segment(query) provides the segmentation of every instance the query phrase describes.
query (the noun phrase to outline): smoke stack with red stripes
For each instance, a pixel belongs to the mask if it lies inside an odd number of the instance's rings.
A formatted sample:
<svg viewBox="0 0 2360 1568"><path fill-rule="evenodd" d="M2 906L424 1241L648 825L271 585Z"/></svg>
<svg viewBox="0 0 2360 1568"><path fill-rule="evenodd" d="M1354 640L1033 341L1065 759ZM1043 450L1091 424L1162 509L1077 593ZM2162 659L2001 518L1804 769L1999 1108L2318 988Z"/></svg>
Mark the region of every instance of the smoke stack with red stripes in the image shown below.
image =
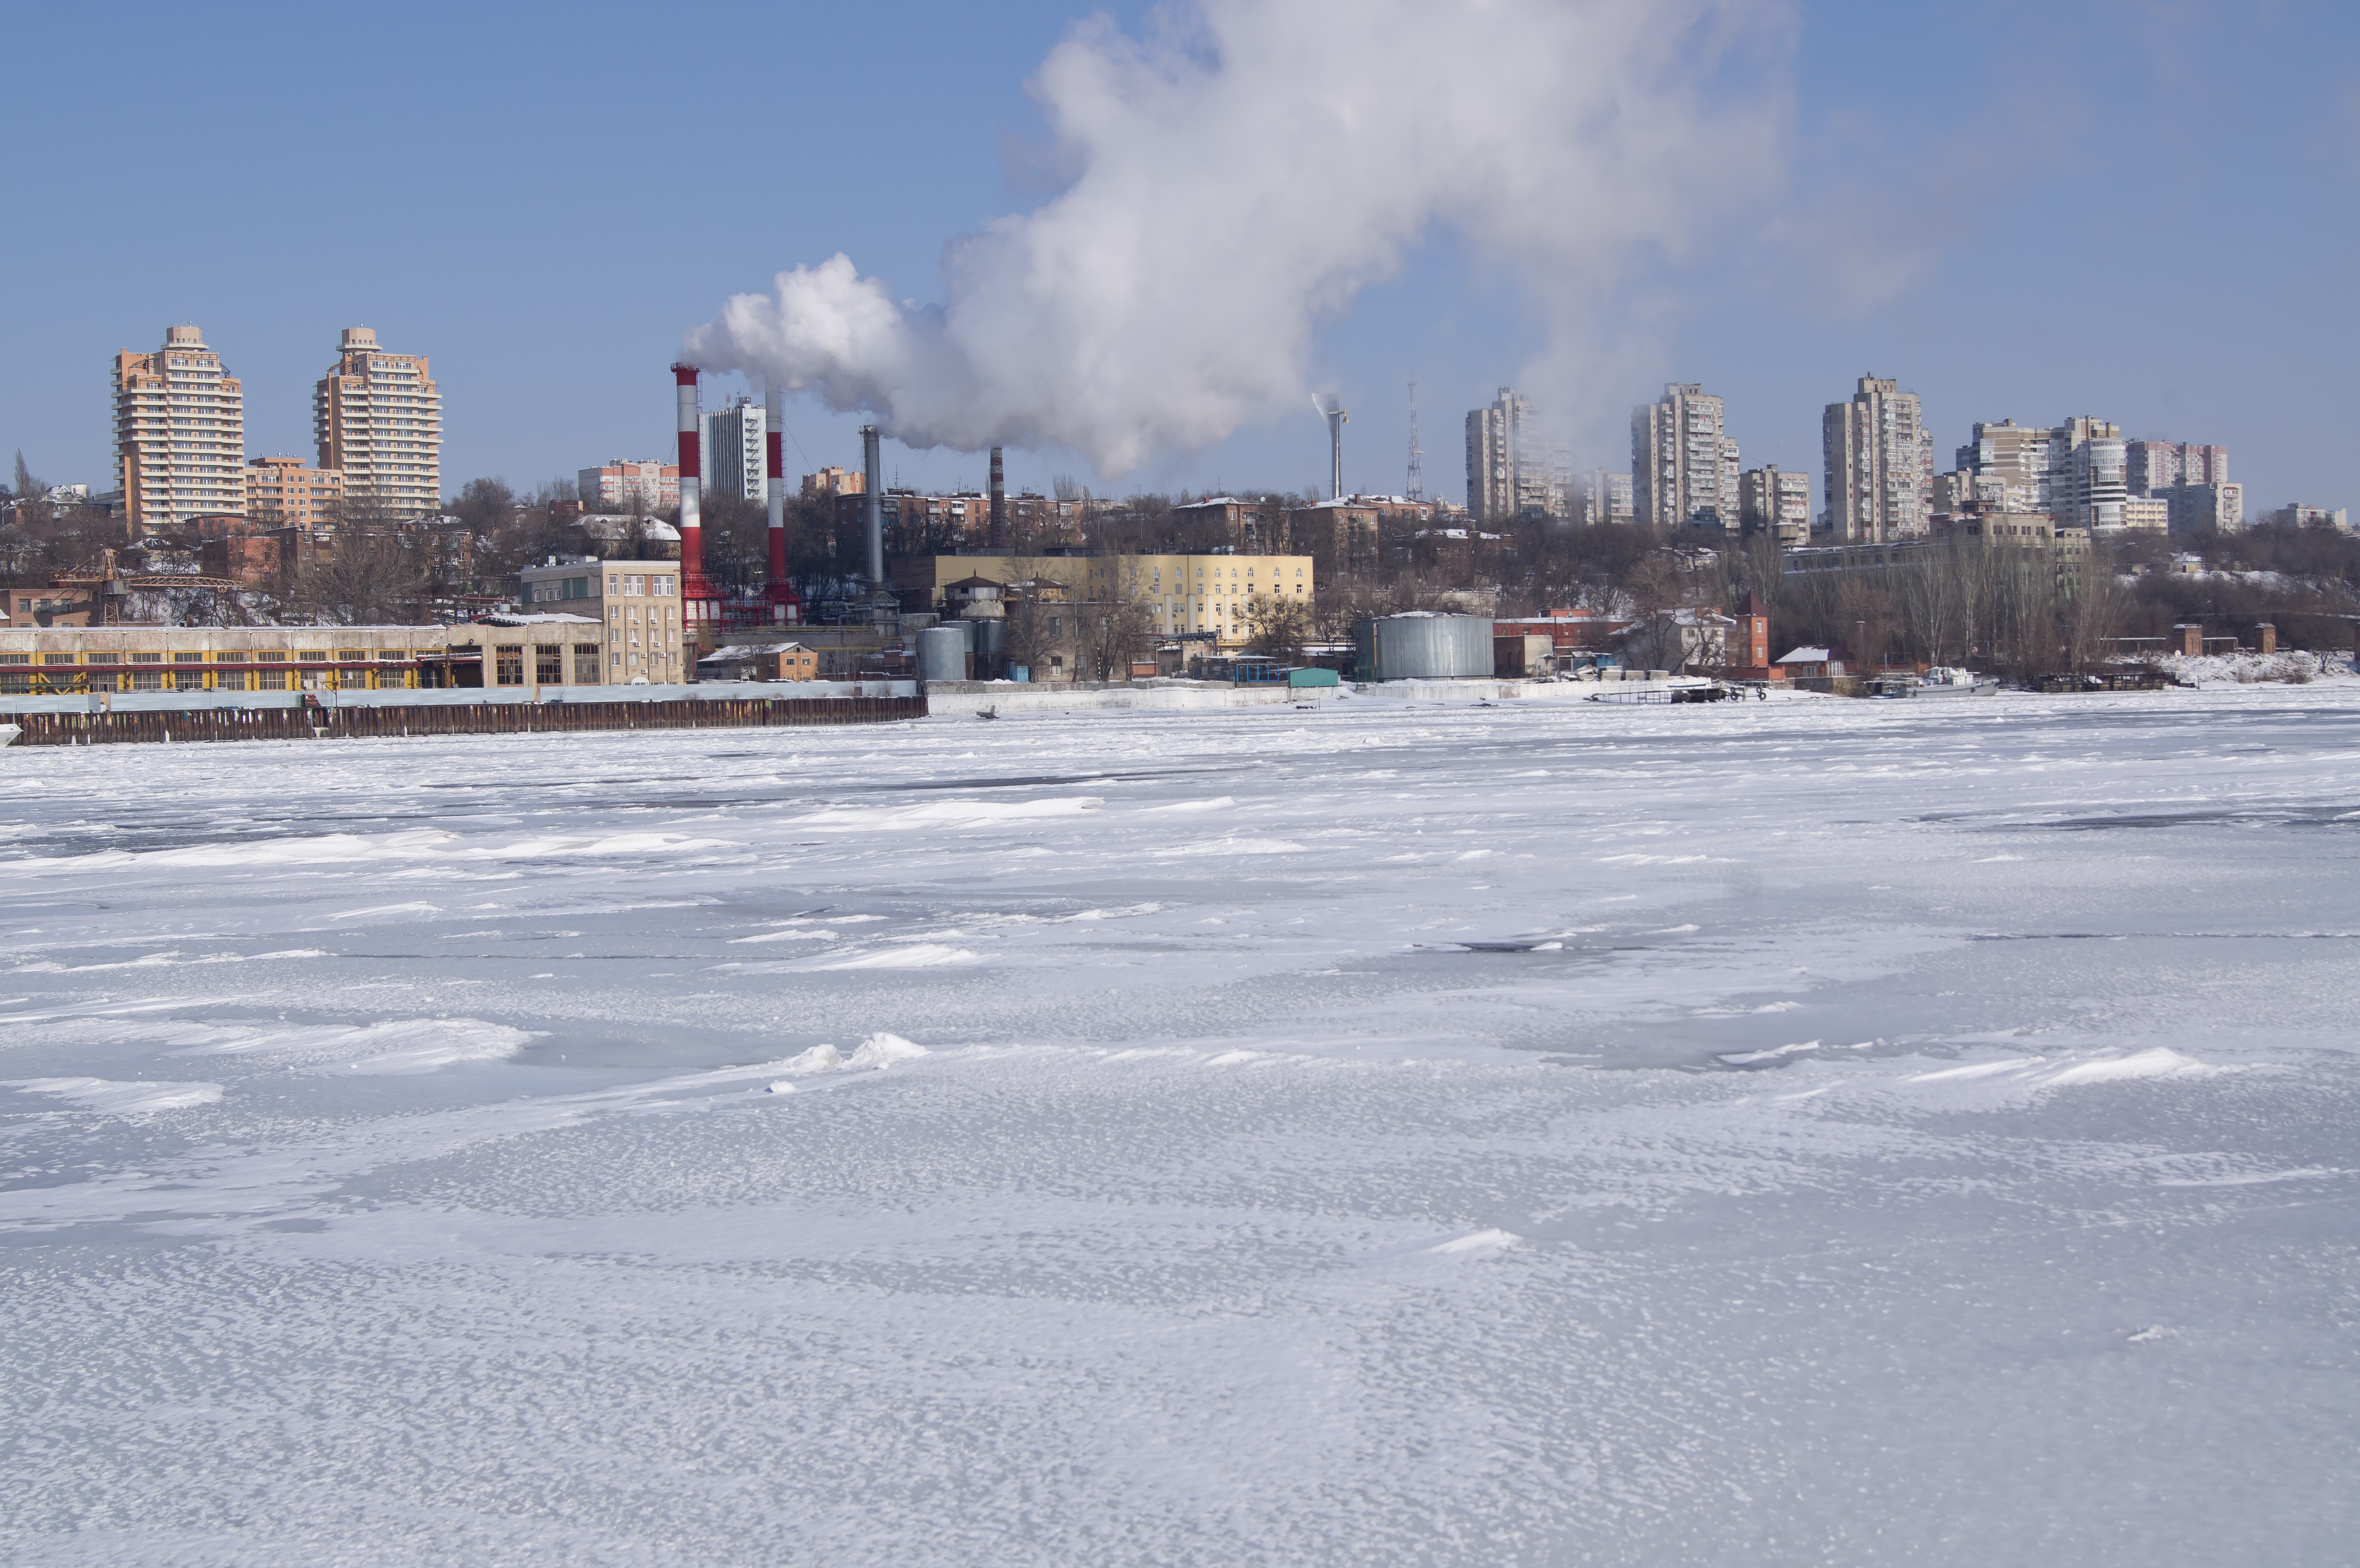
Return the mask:
<svg viewBox="0 0 2360 1568"><path fill-rule="evenodd" d="M702 569L701 506L701 422L697 369L685 365L675 364L680 499L680 519L683 630L695 636L701 648L710 637L714 592Z"/></svg>
<svg viewBox="0 0 2360 1568"><path fill-rule="evenodd" d="M765 388L766 490L769 556L766 593L774 624L794 624L800 621L800 600L789 581L784 516L785 498L782 448L783 433L783 394L776 386Z"/></svg>
<svg viewBox="0 0 2360 1568"><path fill-rule="evenodd" d="M989 547L995 550L1005 550L1010 545L1007 518L1002 448L994 445L989 452Z"/></svg>

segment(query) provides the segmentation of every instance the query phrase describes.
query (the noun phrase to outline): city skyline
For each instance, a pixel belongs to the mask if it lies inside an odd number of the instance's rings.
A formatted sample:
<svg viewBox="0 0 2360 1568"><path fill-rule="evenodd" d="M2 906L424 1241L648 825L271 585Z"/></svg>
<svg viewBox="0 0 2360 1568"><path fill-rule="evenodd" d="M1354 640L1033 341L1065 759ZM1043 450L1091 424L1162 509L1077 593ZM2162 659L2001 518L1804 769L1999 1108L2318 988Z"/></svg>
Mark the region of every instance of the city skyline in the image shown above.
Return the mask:
<svg viewBox="0 0 2360 1568"><path fill-rule="evenodd" d="M1573 469L1622 464L1612 425L1668 380L1699 383L1723 397L1746 463L1817 472L1821 409L1872 369L1919 395L1938 452L2003 419L2044 427L2094 410L2129 438L2234 446L2252 517L2295 500L2344 505L2360 472L2317 398L2289 411L2261 394L2360 340L2336 267L2352 237L2351 168L2360 134L2333 61L2352 57L2353 23L2321 7L2253 18L2199 5L2161 16L2127 5L2032 24L2007 6L1983 7L1972 28L1805 5L1761 36L1754 87L1789 105L1767 208L1734 215L1727 234L1757 242L1744 263L1658 256L1617 294L1660 327L1586 364L1588 408L1528 370L1546 332L1509 279L1441 228L1320 328L1305 378L1354 408L1345 447L1348 490L1401 490L1411 374L1430 409L1475 408L1512 383L1562 417ZM669 405L657 379L681 336L723 297L842 250L921 303L935 295L942 243L1039 202L1055 180L927 114L856 138L838 131L855 85L822 74L777 144L775 213L713 227L688 246L640 231L626 245L548 246L511 235L514 193L462 157L469 137L513 136L551 90L529 82L483 107L461 91L484 69L419 42L369 46L444 89L453 112L421 164L395 167L392 130L361 129L360 166L453 234L342 253L334 267L231 242L169 266L33 246L0 265L21 294L45 303L6 327L0 437L49 479L112 488L101 359L153 346L164 323L193 321L246 387L245 454L306 454L322 336L355 321L435 361L446 395L442 490L487 474L526 488L612 458L662 451ZM930 24L896 59L909 82L960 82L961 123L989 123L1022 144L1041 130L1022 86L1070 28L1072 11L1043 5L982 20L905 7ZM1043 489L1061 473L1104 490L1311 488L1326 469L1325 430L1297 400L1194 454L1159 459L1108 485L1070 451L1010 446L1011 485ZM566 133L533 131L533 156L563 191L662 189L720 211L715 175L664 161L661 136L561 117ZM112 221L93 171L135 123L27 173L28 201L69 232L103 234ZM808 473L852 458L858 419L796 397L787 407L789 466ZM985 455L887 444L888 474L932 490L979 485ZM765 44L853 49L869 34L848 19L796 14L757 25ZM137 56L169 49L196 70L242 71L208 35L167 25L119 47ZM2294 240L2178 244L2169 218L2191 207ZM585 49L541 12L486 23L502 48ZM289 62L328 58L358 44L326 17L271 46ZM31 20L32 42L69 58L99 47L87 19L48 15ZM1960 221L1951 198L2006 172L2010 223ZM1911 61L1919 92L1869 88L1861 66ZM1841 267L1794 236L1811 229L1859 236ZM64 86L36 85L34 119L65 119ZM2235 105L2267 84L2288 108L2258 121ZM726 375L708 378L708 407L750 387ZM2078 201L2091 214L2071 235L2047 220ZM2007 110L2038 101L2044 112L1987 136ZM240 146L261 136L263 119L237 109ZM273 147L300 173L325 154ZM606 7L588 20L623 27L641 14ZM2105 71L2066 72L2074 53L2110 60ZM907 168L883 196L873 169Z"/></svg>

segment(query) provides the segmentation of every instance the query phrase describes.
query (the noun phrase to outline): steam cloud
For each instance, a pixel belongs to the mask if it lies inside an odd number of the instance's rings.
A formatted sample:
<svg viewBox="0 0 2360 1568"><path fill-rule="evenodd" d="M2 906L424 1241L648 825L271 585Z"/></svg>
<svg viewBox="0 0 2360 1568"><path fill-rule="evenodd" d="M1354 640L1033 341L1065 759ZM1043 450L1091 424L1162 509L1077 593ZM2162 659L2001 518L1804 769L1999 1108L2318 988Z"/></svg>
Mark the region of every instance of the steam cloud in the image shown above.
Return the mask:
<svg viewBox="0 0 2360 1568"><path fill-rule="evenodd" d="M775 295L740 294L683 341L688 362L872 412L889 434L912 446L1067 445L1109 476L1220 441L1249 419L1301 407L1317 323L1338 314L1437 224L1453 227L1471 252L1513 275L1539 318L1542 340L1525 374L1569 400L1615 351L1619 285L1643 255L1676 256L1776 176L1786 109L1769 67L1785 43L1786 13L1766 0L1204 0L1134 38L1102 18L1077 27L1030 83L1054 138L1054 165L1073 175L1060 196L945 246L942 306L907 307L844 255L777 275Z"/></svg>

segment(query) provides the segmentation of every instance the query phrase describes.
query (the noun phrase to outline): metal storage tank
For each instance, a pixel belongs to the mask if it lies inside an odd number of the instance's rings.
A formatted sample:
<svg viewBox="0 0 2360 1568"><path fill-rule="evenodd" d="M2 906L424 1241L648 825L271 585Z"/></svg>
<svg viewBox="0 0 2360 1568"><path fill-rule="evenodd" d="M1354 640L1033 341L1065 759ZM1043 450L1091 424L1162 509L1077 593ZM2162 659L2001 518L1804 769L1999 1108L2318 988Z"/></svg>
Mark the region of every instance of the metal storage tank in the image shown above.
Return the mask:
<svg viewBox="0 0 2360 1568"><path fill-rule="evenodd" d="M970 664L967 632L956 625L930 626L917 633L920 679L930 682L969 680Z"/></svg>
<svg viewBox="0 0 2360 1568"><path fill-rule="evenodd" d="M1490 617L1419 612L1364 619L1355 628L1360 658L1355 678L1363 681L1491 678L1494 671L1493 623Z"/></svg>

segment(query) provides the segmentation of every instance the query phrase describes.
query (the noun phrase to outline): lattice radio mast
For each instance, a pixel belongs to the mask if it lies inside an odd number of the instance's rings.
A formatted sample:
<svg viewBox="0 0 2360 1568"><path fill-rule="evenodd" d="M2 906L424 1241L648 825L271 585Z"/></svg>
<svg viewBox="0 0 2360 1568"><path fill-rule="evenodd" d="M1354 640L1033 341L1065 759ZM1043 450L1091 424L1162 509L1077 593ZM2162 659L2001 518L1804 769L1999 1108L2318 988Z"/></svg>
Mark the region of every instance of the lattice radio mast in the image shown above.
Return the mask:
<svg viewBox="0 0 2360 1568"><path fill-rule="evenodd" d="M1424 501L1422 479L1422 451L1419 445L1415 377L1411 377L1408 383L1409 397L1409 440L1406 485L1406 498L1415 502Z"/></svg>

